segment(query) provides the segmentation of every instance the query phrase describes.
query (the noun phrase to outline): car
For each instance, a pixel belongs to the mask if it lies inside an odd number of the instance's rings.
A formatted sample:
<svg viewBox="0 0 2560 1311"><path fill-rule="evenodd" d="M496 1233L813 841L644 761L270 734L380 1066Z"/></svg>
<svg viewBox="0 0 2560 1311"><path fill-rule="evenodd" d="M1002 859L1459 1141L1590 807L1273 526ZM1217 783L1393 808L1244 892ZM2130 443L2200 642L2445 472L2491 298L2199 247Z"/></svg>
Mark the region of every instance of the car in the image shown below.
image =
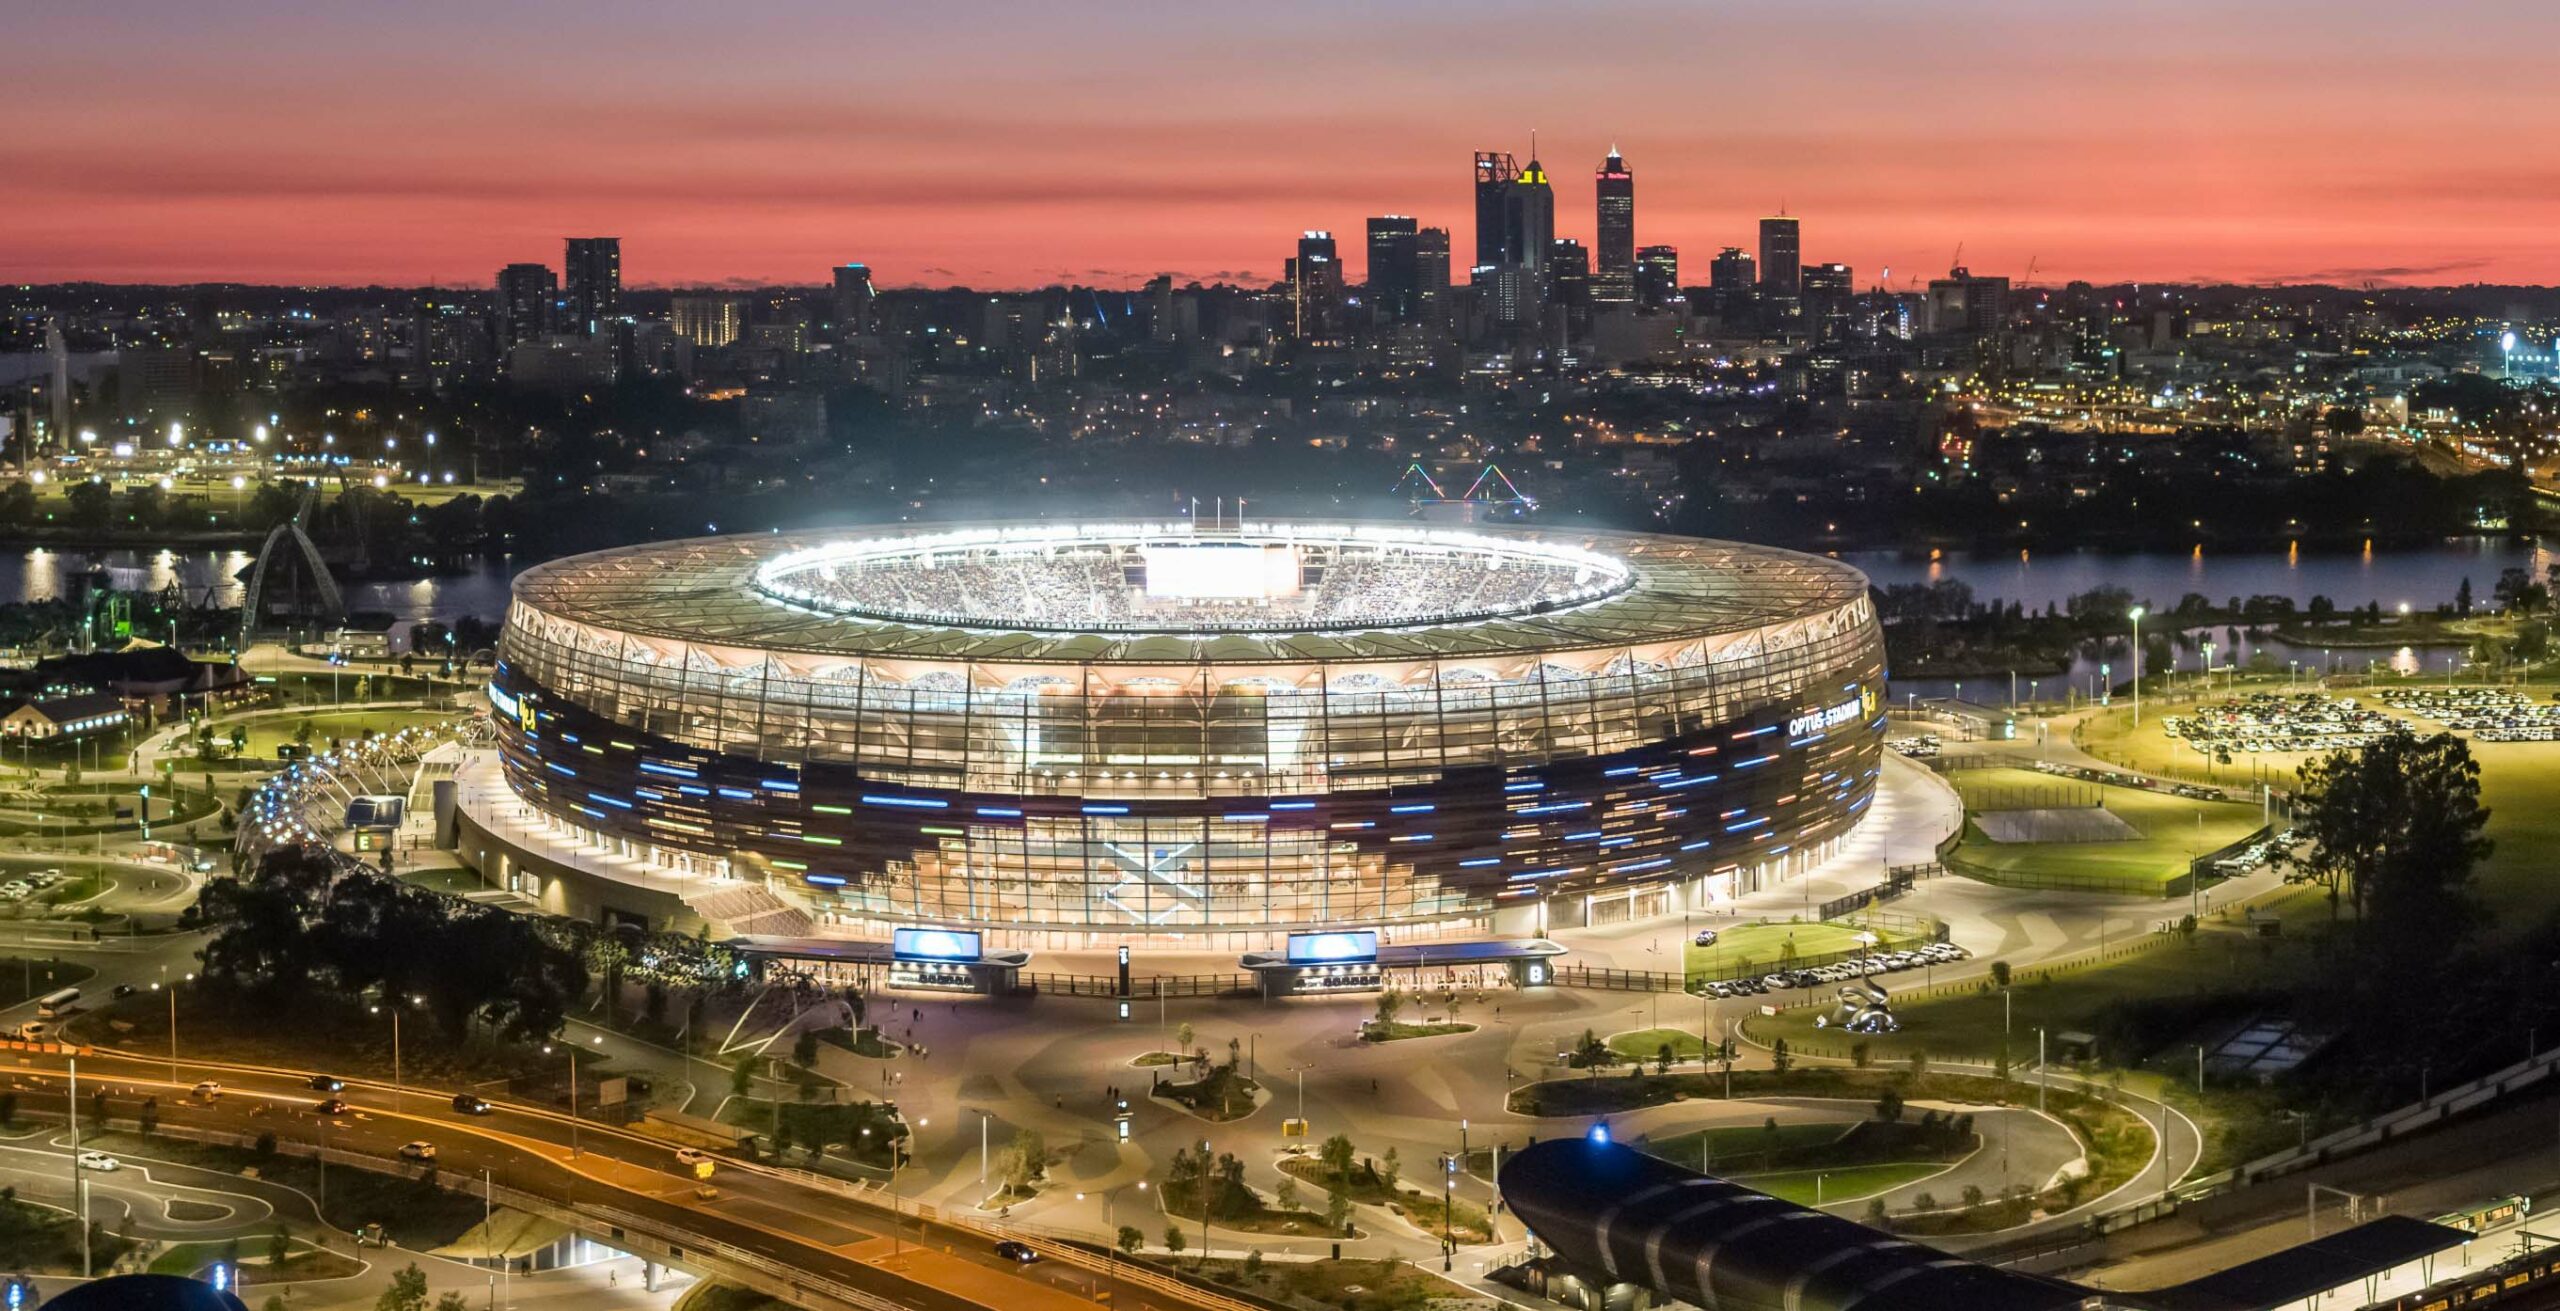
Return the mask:
<svg viewBox="0 0 2560 1311"><path fill-rule="evenodd" d="M100 1172L112 1172L121 1168L118 1158L96 1151L88 1151L80 1154L78 1160L78 1167L84 1170Z"/></svg>
<svg viewBox="0 0 2560 1311"><path fill-rule="evenodd" d="M1719 939L1718 931L1711 929L1700 929L1693 937L1693 945L1700 947L1713 947Z"/></svg>
<svg viewBox="0 0 2560 1311"><path fill-rule="evenodd" d="M133 995L138 989L131 983L119 983L111 991L111 996L116 999L122 999Z"/></svg>
<svg viewBox="0 0 2560 1311"><path fill-rule="evenodd" d="M329 1097L314 1104L313 1110L316 1115L327 1116L345 1115L351 1108L343 1098Z"/></svg>
<svg viewBox="0 0 2560 1311"><path fill-rule="evenodd" d="M695 1166L709 1162L713 1159L708 1153L692 1147L680 1147L674 1150L674 1158L682 1165Z"/></svg>
<svg viewBox="0 0 2560 1311"><path fill-rule="evenodd" d="M23 1041L38 1041L46 1039L51 1033L52 1025L43 1021L32 1021L19 1025L16 1036Z"/></svg>
<svg viewBox="0 0 2560 1311"><path fill-rule="evenodd" d="M491 1104L485 1099L470 1093L457 1093L451 1100L452 1108L458 1112L470 1115L486 1115L491 1113Z"/></svg>
<svg viewBox="0 0 2560 1311"><path fill-rule="evenodd" d="M398 1150L398 1154L401 1159L413 1161L430 1162L437 1158L438 1153L436 1145L424 1140L414 1140L402 1145Z"/></svg>
<svg viewBox="0 0 2560 1311"><path fill-rule="evenodd" d="M223 1085L215 1081L202 1081L195 1085L191 1091L191 1095L198 1099L209 1102L219 1100L224 1091Z"/></svg>
<svg viewBox="0 0 2560 1311"><path fill-rule="evenodd" d="M996 1243L993 1250L996 1255L1020 1264L1030 1264L1043 1259L1037 1250L1022 1242L1015 1240L1004 1240Z"/></svg>
<svg viewBox="0 0 2560 1311"><path fill-rule="evenodd" d="M342 1091L345 1085L343 1080L324 1074L314 1074L308 1081L307 1086L312 1089L332 1093Z"/></svg>

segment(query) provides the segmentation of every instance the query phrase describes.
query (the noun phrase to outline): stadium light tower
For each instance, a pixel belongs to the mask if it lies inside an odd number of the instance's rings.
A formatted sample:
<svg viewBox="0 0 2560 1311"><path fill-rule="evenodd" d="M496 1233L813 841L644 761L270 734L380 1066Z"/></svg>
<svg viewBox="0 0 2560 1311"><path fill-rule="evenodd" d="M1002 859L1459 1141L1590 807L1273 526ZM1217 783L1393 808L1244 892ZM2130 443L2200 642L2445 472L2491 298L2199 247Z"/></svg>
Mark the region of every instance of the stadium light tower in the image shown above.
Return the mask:
<svg viewBox="0 0 2560 1311"><path fill-rule="evenodd" d="M2140 634L2140 621L2144 615L2144 607L2136 606L2129 612L2132 623L2133 649L2132 678L2133 682L2133 724L2137 729L2141 723L2140 685L2142 676L2142 650Z"/></svg>

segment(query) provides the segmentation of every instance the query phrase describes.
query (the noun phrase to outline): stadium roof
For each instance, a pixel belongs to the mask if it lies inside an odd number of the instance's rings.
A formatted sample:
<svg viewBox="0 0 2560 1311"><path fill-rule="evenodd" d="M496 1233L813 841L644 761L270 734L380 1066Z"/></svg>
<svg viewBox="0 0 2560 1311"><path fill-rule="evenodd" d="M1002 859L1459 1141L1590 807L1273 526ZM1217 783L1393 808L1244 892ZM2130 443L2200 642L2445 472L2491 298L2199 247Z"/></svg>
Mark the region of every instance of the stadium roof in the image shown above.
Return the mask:
<svg viewBox="0 0 2560 1311"><path fill-rule="evenodd" d="M681 642L849 657L996 662L1155 664L1402 661L1460 656L1524 656L1539 652L1650 645L1743 632L1824 615L1865 597L1866 578L1840 562L1775 548L1659 535L1556 529L1469 529L1488 537L1568 544L1623 560L1635 572L1632 586L1573 608L1459 622L1348 631L1239 630L1190 633L1036 632L891 621L795 607L756 589L757 568L778 556L843 540L951 533L955 525L899 527L688 539L573 556L532 568L516 578L514 601L571 621L630 634ZM1319 528L1319 524L1248 524L1247 538Z"/></svg>

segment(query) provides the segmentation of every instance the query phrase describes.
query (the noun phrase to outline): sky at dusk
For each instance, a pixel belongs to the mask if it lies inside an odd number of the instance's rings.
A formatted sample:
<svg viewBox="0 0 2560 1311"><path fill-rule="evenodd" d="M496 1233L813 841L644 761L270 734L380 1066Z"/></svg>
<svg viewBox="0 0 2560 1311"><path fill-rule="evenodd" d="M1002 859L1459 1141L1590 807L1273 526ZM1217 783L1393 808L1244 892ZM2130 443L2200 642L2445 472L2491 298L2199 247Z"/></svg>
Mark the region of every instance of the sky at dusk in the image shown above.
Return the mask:
<svg viewBox="0 0 2560 1311"><path fill-rule="evenodd" d="M1592 239L1591 169L1615 142L1638 177L1638 241L1679 246L1688 280L1780 206L1803 218L1805 259L1851 262L1861 286L1941 273L1958 244L1976 272L2092 279L2560 283L2560 7L2520 3L1802 0L1187 3L792 0L668 3L88 0L16 10L0 154L0 279L486 285L504 262L559 262L564 234L619 234L632 284L817 283L835 263L868 262L885 285L1135 284L1151 276L1270 281L1303 228L1335 230L1356 277L1363 217L1398 212L1450 227L1461 264L1471 246L1470 152L1538 145L1558 185L1559 234Z"/></svg>

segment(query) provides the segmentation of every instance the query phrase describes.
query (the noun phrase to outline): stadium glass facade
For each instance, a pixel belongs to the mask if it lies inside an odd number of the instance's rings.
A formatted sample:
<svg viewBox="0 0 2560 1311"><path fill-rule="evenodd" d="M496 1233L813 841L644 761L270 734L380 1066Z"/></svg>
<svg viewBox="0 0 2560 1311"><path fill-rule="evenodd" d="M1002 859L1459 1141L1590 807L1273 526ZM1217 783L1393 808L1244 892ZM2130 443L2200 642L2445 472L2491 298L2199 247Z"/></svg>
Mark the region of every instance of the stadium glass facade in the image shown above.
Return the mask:
<svg viewBox="0 0 2560 1311"><path fill-rule="evenodd" d="M809 536L671 543L557 561L520 578L491 690L510 787L562 823L659 860L679 859L786 886L839 921L968 923L1050 942L1170 934L1248 937L1317 925L1459 926L1492 923L1505 908L1725 875L1815 847L1843 834L1873 798L1882 743L1882 647L1862 576L1834 562L1758 548L1650 536L1287 526L1250 533L1357 576L1468 581L1484 553L1526 548L1594 552L1624 567L1581 572L1502 614L1441 623L1405 604L1393 623L1298 632L1257 607L1236 625L1191 611L1154 615L1142 631L1039 630L1034 616L892 620L842 611L770 588L774 562L828 549ZM1189 534L1189 525L1082 529L1073 550ZM961 545L956 578L991 578ZM1329 578L1311 563L1309 591L1322 604Z"/></svg>

